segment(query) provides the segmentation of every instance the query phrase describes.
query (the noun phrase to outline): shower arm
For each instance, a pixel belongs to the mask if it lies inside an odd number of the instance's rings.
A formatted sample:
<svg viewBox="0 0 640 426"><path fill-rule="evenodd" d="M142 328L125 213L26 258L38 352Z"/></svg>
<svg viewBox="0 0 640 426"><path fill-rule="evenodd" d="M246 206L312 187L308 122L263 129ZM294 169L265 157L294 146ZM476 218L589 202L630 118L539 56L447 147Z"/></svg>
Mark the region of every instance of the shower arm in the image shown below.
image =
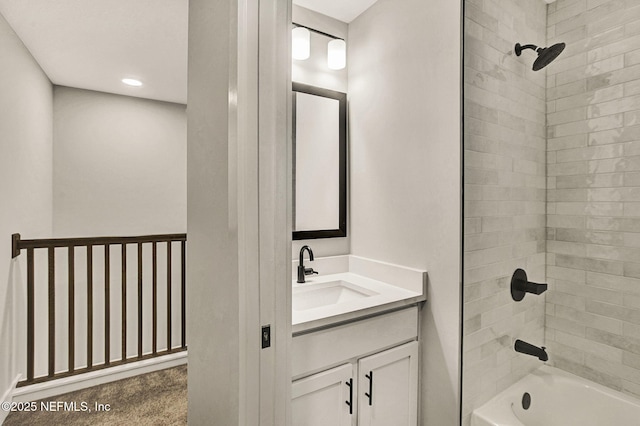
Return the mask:
<svg viewBox="0 0 640 426"><path fill-rule="evenodd" d="M536 51L538 50L538 46L531 44L525 45L523 46L519 44L521 43L517 43L515 46L515 52L516 56L520 56L522 51L522 50L529 49Z"/></svg>

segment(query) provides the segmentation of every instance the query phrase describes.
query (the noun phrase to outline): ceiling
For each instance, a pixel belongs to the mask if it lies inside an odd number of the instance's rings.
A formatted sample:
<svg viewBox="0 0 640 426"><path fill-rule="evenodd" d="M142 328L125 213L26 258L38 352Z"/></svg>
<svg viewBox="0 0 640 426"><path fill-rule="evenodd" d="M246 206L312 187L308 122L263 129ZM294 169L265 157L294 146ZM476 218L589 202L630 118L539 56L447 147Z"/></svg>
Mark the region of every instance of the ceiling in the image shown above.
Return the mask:
<svg viewBox="0 0 640 426"><path fill-rule="evenodd" d="M306 8L334 18L346 23L349 23L375 3L378 0L293 0L293 3Z"/></svg>
<svg viewBox="0 0 640 426"><path fill-rule="evenodd" d="M0 12L9 23L47 75L53 84L164 101L186 104L187 94L188 0L0 0ZM299 5L348 23L372 5L377 0L293 0ZM121 82L122 78L134 78L143 82L141 87L126 86Z"/></svg>
<svg viewBox="0 0 640 426"><path fill-rule="evenodd" d="M187 62L188 0L0 0L0 11L54 84L186 104L187 98ZM139 79L144 84L140 87L125 86L120 80L127 77Z"/></svg>

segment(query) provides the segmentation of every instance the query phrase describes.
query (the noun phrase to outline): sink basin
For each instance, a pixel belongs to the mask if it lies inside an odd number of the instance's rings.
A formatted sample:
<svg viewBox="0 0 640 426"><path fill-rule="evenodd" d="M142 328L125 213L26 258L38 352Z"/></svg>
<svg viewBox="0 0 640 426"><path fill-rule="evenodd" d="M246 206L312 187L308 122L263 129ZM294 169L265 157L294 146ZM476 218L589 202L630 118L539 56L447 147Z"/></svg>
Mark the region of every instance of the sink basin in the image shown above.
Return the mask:
<svg viewBox="0 0 640 426"><path fill-rule="evenodd" d="M365 298L377 294L374 292L349 282L340 280L319 284L313 285L313 288L301 288L293 294L292 306L294 310L300 311L338 304L351 301Z"/></svg>

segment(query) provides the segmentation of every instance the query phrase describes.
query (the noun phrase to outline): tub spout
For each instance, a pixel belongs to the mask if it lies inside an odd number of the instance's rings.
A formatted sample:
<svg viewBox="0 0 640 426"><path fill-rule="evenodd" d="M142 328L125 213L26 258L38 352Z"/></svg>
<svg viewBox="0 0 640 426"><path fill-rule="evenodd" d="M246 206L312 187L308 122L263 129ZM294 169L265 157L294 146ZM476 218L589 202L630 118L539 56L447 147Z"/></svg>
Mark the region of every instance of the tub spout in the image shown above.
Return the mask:
<svg viewBox="0 0 640 426"><path fill-rule="evenodd" d="M527 342L517 339L514 346L515 351L521 353L537 357L539 359L544 362L548 361L548 355L546 352L545 347L538 347Z"/></svg>

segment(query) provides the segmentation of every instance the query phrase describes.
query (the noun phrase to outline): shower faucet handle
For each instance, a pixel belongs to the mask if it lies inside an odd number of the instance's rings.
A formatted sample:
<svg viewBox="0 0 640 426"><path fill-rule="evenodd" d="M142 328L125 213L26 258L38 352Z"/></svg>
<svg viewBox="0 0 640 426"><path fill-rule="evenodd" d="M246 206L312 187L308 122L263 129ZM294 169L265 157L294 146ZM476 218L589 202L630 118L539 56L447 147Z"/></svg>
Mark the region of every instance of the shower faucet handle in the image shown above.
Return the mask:
<svg viewBox="0 0 640 426"><path fill-rule="evenodd" d="M514 273L511 280L511 295L514 301L521 301L527 292L528 293L539 295L546 291L548 286L546 283L536 283L528 281L526 272L523 269L517 268Z"/></svg>

